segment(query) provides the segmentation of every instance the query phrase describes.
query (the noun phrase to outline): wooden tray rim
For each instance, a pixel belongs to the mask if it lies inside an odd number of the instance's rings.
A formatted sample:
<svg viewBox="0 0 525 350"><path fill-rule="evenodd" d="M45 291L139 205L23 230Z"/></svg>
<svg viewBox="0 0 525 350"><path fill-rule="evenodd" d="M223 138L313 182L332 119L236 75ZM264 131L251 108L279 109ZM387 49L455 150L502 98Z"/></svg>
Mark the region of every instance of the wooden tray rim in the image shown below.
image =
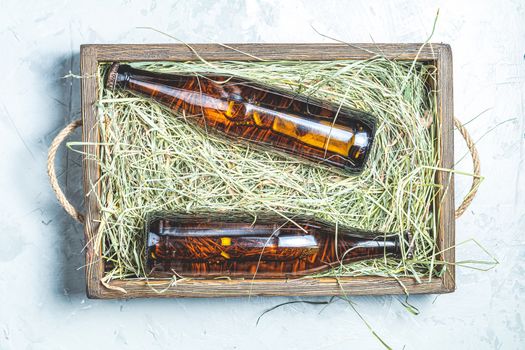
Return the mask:
<svg viewBox="0 0 525 350"><path fill-rule="evenodd" d="M111 281L108 285L101 282L104 267L99 253L95 251L94 238L98 228L99 210L94 191L100 191L97 182L101 171L92 155L98 155L98 148L93 143L99 140L96 105L98 93L96 75L99 63L117 61L186 61L199 59L193 50L206 60L234 60L249 61L254 59L242 51L266 60L286 59L293 60L338 60L345 59L364 60L379 56L397 60L413 60L433 62L437 69L437 85L438 117L441 121L439 133L440 137L439 148L441 155L441 168L453 169L453 101L452 78L452 53L449 45L438 43L427 44L417 43L372 44L368 43L344 44L309 43L271 44L242 44L227 44L230 48L217 44L191 44L191 48L184 44L90 44L81 46L81 74L83 78L81 86L83 130L82 137L85 155L83 162L86 217L84 233L86 242L86 288L88 297L105 299L147 297L223 297L259 295L265 296L376 295L395 294L446 293L455 291L455 255L454 178L451 172L438 172L436 183L442 187L436 200L439 205L439 223L437 235L438 245L442 253L442 261L448 265L443 277L417 283L412 277L398 279L372 276L332 278L309 278L294 280L183 280L173 284L171 280L151 279L147 280L133 279Z"/></svg>

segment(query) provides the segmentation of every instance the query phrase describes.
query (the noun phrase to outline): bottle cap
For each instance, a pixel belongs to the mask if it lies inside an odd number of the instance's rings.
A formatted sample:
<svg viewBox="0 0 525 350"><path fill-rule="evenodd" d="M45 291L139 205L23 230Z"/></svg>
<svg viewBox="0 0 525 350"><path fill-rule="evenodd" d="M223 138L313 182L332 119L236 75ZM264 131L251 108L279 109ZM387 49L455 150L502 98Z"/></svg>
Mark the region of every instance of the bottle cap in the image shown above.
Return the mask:
<svg viewBox="0 0 525 350"><path fill-rule="evenodd" d="M117 82L118 70L120 65L118 62L114 62L110 67L107 74L106 82L105 87L112 90L115 89L116 83Z"/></svg>

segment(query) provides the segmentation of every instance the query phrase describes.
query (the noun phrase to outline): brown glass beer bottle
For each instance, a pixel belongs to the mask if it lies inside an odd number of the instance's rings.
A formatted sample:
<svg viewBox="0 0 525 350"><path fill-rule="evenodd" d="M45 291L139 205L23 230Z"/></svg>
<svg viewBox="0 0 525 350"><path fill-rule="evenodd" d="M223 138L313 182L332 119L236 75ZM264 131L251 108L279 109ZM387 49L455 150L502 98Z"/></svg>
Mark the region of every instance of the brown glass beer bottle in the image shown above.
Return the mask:
<svg viewBox="0 0 525 350"><path fill-rule="evenodd" d="M375 130L375 119L367 113L310 97L297 94L237 77L206 74L202 75L182 75L151 72L113 63L107 74L106 87L127 90L135 94L155 100L177 113L184 113L187 118L210 131L218 131L232 138L246 140L305 159L330 165L355 173L360 172L363 168L370 152Z"/></svg>
<svg viewBox="0 0 525 350"><path fill-rule="evenodd" d="M159 216L149 219L147 225L146 272L151 277L169 277L174 275L188 277L293 278L324 271L343 263L386 256L401 258L403 244L407 247L410 240L409 234L404 234L401 242L398 235L388 236L341 227L336 230L336 226L306 218L293 217L294 222L288 221L277 215L273 216L259 217L254 224L252 219L229 219L211 214L206 216ZM406 257L411 254L406 248Z"/></svg>

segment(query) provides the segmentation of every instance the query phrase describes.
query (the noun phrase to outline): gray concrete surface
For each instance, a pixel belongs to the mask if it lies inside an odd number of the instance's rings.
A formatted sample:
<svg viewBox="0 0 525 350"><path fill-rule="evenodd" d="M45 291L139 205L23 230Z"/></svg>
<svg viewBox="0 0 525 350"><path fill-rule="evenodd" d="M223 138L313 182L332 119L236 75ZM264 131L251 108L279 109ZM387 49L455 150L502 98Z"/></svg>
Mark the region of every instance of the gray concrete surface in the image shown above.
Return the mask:
<svg viewBox="0 0 525 350"><path fill-rule="evenodd" d="M313 31L311 25L326 34L348 42L423 42L429 35L437 8L441 11L433 41L451 43L454 55L455 111L463 122L482 114L468 126L478 143L485 180L473 205L457 223L457 241L474 238L498 258L500 264L488 273L459 267L457 293L437 297L432 295L410 297L410 302L420 310L418 317L407 312L396 297L353 297L359 311L386 343L396 349L525 349L524 319L525 142L525 1L282 1L272 0L248 1L28 1L0 0L0 349L193 349L378 349L382 347L351 308L341 300L327 307L299 304L283 307L264 316L257 327L254 322L266 308L297 298L253 298L249 299L97 301L85 299L81 226L73 222L58 205L48 184L45 169L47 148L52 138L68 121L79 116L79 81L62 76L79 72L79 45L85 43L144 43L172 41L162 35L135 27L152 26L188 42L330 42ZM60 153L61 180L71 198L81 198L78 156ZM483 252L472 242L457 248L458 260L485 259ZM468 190L470 178L457 176L457 203ZM465 147L457 134L456 158L465 154ZM457 165L460 170L471 171L468 157Z"/></svg>

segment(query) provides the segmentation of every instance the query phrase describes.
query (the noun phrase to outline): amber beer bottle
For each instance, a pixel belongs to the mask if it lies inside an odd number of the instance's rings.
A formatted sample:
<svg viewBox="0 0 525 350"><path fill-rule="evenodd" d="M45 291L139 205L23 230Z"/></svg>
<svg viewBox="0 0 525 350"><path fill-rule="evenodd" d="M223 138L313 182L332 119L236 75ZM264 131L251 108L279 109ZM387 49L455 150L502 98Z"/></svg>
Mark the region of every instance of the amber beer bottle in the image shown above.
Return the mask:
<svg viewBox="0 0 525 350"><path fill-rule="evenodd" d="M317 99L292 93L288 91L264 85L238 77L206 74L198 75L167 74L135 69L127 65L114 64L108 70L106 86L113 89L123 89L144 97L152 98L177 113L182 113L207 130L219 131L235 139L243 139L313 161L325 163L355 173L361 171L370 152L375 130L375 122L373 117L367 113Z"/></svg>
<svg viewBox="0 0 525 350"><path fill-rule="evenodd" d="M401 245L410 243L410 235L404 234L402 242L397 234L389 236L340 227L336 230L335 226L319 221L314 221L308 218L294 218L293 223L277 216L259 217L254 224L252 219L229 219L210 215L206 216L162 216L149 219L146 226L147 243L146 254L146 272L151 277L170 277L174 275L185 277L222 277L267 278L293 278L324 271L340 264L354 261L387 256L400 258L402 253ZM411 254L406 248L407 257Z"/></svg>

